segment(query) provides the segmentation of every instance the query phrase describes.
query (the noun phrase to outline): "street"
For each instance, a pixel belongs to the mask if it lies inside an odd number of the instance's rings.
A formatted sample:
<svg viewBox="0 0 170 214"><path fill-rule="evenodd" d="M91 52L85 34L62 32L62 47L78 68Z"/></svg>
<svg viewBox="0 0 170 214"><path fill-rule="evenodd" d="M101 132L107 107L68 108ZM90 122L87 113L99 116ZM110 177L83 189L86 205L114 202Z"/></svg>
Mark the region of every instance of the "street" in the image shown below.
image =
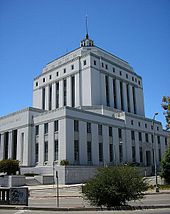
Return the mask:
<svg viewBox="0 0 170 214"><path fill-rule="evenodd" d="M109 213L116 214L168 214L170 213L170 209L163 209L149 210L145 210L129 211L87 211L70 211L66 212L58 211L41 211L25 210L8 210L4 209L6 210L0 210L0 213L5 214L56 214L54 213L61 214L83 214L89 213L87 214L111 214Z"/></svg>

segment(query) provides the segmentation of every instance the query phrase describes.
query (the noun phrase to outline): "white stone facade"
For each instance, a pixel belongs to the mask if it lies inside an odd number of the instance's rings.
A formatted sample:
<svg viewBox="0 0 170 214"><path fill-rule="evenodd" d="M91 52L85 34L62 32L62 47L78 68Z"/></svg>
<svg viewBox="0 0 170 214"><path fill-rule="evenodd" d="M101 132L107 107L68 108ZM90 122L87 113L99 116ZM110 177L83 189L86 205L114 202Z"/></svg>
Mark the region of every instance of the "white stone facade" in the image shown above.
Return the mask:
<svg viewBox="0 0 170 214"><path fill-rule="evenodd" d="M154 151L156 151L156 156L157 164L159 165L161 157L167 147L167 139L168 133L163 130L160 122L145 118L142 78L134 72L132 67L125 61L93 45L93 41L86 34L86 39L81 42L81 47L47 64L40 75L34 79L33 94L33 108L28 108L23 110L0 118L0 159L18 159L23 167L32 167L33 171L39 170L43 173L52 173L53 166L57 167L61 160L68 160L70 165L77 165L88 168L87 166L104 166L129 162L148 167L154 165Z"/></svg>

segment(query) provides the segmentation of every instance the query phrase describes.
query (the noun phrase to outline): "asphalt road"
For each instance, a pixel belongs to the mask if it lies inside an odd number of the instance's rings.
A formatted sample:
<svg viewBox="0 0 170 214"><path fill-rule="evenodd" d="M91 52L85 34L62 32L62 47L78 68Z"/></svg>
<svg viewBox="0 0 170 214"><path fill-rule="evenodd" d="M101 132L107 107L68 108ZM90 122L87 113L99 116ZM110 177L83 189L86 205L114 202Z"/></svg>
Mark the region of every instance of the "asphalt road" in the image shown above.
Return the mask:
<svg viewBox="0 0 170 214"><path fill-rule="evenodd" d="M72 211L67 212L55 211L41 211L25 210L8 210L4 209L6 210L0 210L0 213L3 214L56 214L54 213L61 214L83 214L81 213L86 214L86 213L89 214L121 214L170 214L170 209L162 209L150 210L146 210L130 211L87 211L89 212L83 211L76 211L70 212Z"/></svg>

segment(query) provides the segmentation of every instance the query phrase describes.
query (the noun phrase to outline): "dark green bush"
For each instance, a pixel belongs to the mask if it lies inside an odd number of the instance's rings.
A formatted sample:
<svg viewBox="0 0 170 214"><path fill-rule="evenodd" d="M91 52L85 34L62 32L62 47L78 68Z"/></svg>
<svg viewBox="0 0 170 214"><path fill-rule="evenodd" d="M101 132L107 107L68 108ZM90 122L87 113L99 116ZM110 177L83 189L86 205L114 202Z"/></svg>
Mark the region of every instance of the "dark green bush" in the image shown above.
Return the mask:
<svg viewBox="0 0 170 214"><path fill-rule="evenodd" d="M117 167L103 168L99 170L98 171L97 175L92 179L87 182L83 188L83 192L84 198L90 201L91 205L110 208L116 206L125 205L127 201L141 199L145 193L142 193L148 189L148 185L147 184L140 175L140 174L136 169L136 168L128 166L119 166Z"/></svg>
<svg viewBox="0 0 170 214"><path fill-rule="evenodd" d="M0 172L7 173L7 175L16 175L16 172L20 170L19 163L19 161L17 160L5 159L7 160L1 160L0 163Z"/></svg>
<svg viewBox="0 0 170 214"><path fill-rule="evenodd" d="M166 151L161 161L161 177L162 177L167 181L165 182L170 183L170 146Z"/></svg>
<svg viewBox="0 0 170 214"><path fill-rule="evenodd" d="M60 165L65 166L65 165L69 165L69 161L64 159L65 160L61 160L60 163Z"/></svg>

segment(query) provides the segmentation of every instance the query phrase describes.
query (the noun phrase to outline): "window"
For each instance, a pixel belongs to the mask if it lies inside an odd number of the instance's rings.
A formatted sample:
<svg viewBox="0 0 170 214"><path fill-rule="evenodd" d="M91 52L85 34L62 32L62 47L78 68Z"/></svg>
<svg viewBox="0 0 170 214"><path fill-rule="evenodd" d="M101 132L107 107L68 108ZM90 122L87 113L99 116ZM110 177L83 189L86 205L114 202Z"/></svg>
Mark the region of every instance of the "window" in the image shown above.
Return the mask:
<svg viewBox="0 0 170 214"><path fill-rule="evenodd" d="M113 144L109 144L109 150L110 162L113 162Z"/></svg>
<svg viewBox="0 0 170 214"><path fill-rule="evenodd" d="M102 61L102 67L104 67L104 63Z"/></svg>
<svg viewBox="0 0 170 214"><path fill-rule="evenodd" d="M38 82L36 82L36 88L38 86Z"/></svg>
<svg viewBox="0 0 170 214"><path fill-rule="evenodd" d="M73 75L71 78L71 88L72 94L71 92L72 103L72 107L76 106L75 105L75 78Z"/></svg>
<svg viewBox="0 0 170 214"><path fill-rule="evenodd" d="M132 119L131 121L131 125L134 125L134 121Z"/></svg>
<svg viewBox="0 0 170 214"><path fill-rule="evenodd" d="M67 104L67 84L66 79L64 79L63 84L63 88L64 98L63 105L66 106Z"/></svg>
<svg viewBox="0 0 170 214"><path fill-rule="evenodd" d="M57 82L56 85L56 108L60 107L59 106L59 82Z"/></svg>
<svg viewBox="0 0 170 214"><path fill-rule="evenodd" d="M58 160L58 139L54 141L54 160Z"/></svg>
<svg viewBox="0 0 170 214"><path fill-rule="evenodd" d="M136 98L135 87L132 87L133 101L134 110L134 114L136 114Z"/></svg>
<svg viewBox="0 0 170 214"><path fill-rule="evenodd" d="M145 128L147 128L147 124L145 124Z"/></svg>
<svg viewBox="0 0 170 214"><path fill-rule="evenodd" d="M120 70L120 76L122 76L122 72Z"/></svg>
<svg viewBox="0 0 170 214"><path fill-rule="evenodd" d="M128 79L128 74L126 74L126 78Z"/></svg>
<svg viewBox="0 0 170 214"><path fill-rule="evenodd" d="M43 82L45 82L45 78L43 78Z"/></svg>
<svg viewBox="0 0 170 214"><path fill-rule="evenodd" d="M139 121L138 124L139 128L141 125L141 123Z"/></svg>
<svg viewBox="0 0 170 214"><path fill-rule="evenodd" d="M124 83L120 82L120 91L121 105L121 110L124 110L124 105L123 92L123 84Z"/></svg>
<svg viewBox="0 0 170 214"><path fill-rule="evenodd" d="M44 162L48 161L48 141L45 141L44 144Z"/></svg>
<svg viewBox="0 0 170 214"><path fill-rule="evenodd" d="M74 159L77 163L79 160L79 141L78 140L74 140Z"/></svg>
<svg viewBox="0 0 170 214"><path fill-rule="evenodd" d="M49 85L49 110L53 109L52 108L52 85Z"/></svg>
<svg viewBox="0 0 170 214"><path fill-rule="evenodd" d="M159 131L159 127L157 127L157 131Z"/></svg>
<svg viewBox="0 0 170 214"><path fill-rule="evenodd" d="M144 162L143 161L143 151L141 146L139 150L140 150L140 163Z"/></svg>
<svg viewBox="0 0 170 214"><path fill-rule="evenodd" d="M115 68L113 66L112 70L115 74Z"/></svg>
<svg viewBox="0 0 170 214"><path fill-rule="evenodd" d="M35 162L38 162L39 156L38 157L39 151L39 145L36 141L35 146Z"/></svg>
<svg viewBox="0 0 170 214"><path fill-rule="evenodd" d="M108 76L105 76L105 80L106 90L106 102L107 106L110 106L109 91L109 83Z"/></svg>
<svg viewBox="0 0 170 214"><path fill-rule="evenodd" d="M87 161L90 162L92 161L92 152L91 145L91 141L87 141Z"/></svg>
<svg viewBox="0 0 170 214"><path fill-rule="evenodd" d="M120 164L123 160L123 148L121 143L119 146L119 158Z"/></svg>
<svg viewBox="0 0 170 214"><path fill-rule="evenodd" d="M109 136L112 137L112 127L109 127Z"/></svg>
<svg viewBox="0 0 170 214"><path fill-rule="evenodd" d="M77 131L78 133L79 129L79 121L78 120L74 120L74 131Z"/></svg>
<svg viewBox="0 0 170 214"><path fill-rule="evenodd" d="M99 124L98 127L98 135L101 135L102 137L102 125Z"/></svg>
<svg viewBox="0 0 170 214"><path fill-rule="evenodd" d="M116 81L117 80L113 79L113 88L114 102L114 108L117 108L117 101L116 88Z"/></svg>
<svg viewBox="0 0 170 214"><path fill-rule="evenodd" d="M167 146L167 138L165 136L165 146Z"/></svg>
<svg viewBox="0 0 170 214"><path fill-rule="evenodd" d="M74 70L74 65L71 65L71 70Z"/></svg>
<svg viewBox="0 0 170 214"><path fill-rule="evenodd" d="M50 74L49 77L50 81L52 77Z"/></svg>
<svg viewBox="0 0 170 214"><path fill-rule="evenodd" d="M139 140L141 143L142 139L142 133L140 132L138 134Z"/></svg>
<svg viewBox="0 0 170 214"><path fill-rule="evenodd" d="M44 134L47 134L48 132L48 123L45 123L44 126Z"/></svg>
<svg viewBox="0 0 170 214"><path fill-rule="evenodd" d="M35 135L38 136L39 134L39 125L35 126Z"/></svg>
<svg viewBox="0 0 170 214"><path fill-rule="evenodd" d="M151 125L151 129L153 130L153 125Z"/></svg>
<svg viewBox="0 0 170 214"><path fill-rule="evenodd" d="M87 133L91 133L91 123L87 123Z"/></svg>
<svg viewBox="0 0 170 214"><path fill-rule="evenodd" d="M57 120L55 121L54 122L54 132L58 131L58 120Z"/></svg>
<svg viewBox="0 0 170 214"><path fill-rule="evenodd" d="M157 141L159 145L160 143L160 136L157 136Z"/></svg>
<svg viewBox="0 0 170 214"><path fill-rule="evenodd" d="M159 161L161 161L161 149L159 149Z"/></svg>
<svg viewBox="0 0 170 214"><path fill-rule="evenodd" d="M132 77L132 81L134 81L134 77Z"/></svg>
<svg viewBox="0 0 170 214"><path fill-rule="evenodd" d="M119 139L122 139L122 129L118 128L118 135Z"/></svg>
<svg viewBox="0 0 170 214"><path fill-rule="evenodd" d="M154 137L152 133L151 138L153 144L154 142Z"/></svg>
<svg viewBox="0 0 170 214"><path fill-rule="evenodd" d="M132 146L132 162L136 162L136 155L135 146Z"/></svg>
<svg viewBox="0 0 170 214"><path fill-rule="evenodd" d="M42 88L42 109L45 110L45 96L46 98L45 92L45 88Z"/></svg>
<svg viewBox="0 0 170 214"><path fill-rule="evenodd" d="M137 82L137 78L135 78L135 82Z"/></svg>
<svg viewBox="0 0 170 214"><path fill-rule="evenodd" d="M102 162L103 162L103 143L99 143L99 161Z"/></svg>
<svg viewBox="0 0 170 214"><path fill-rule="evenodd" d="M149 141L148 137L148 133L145 133L145 141L148 142Z"/></svg>
<svg viewBox="0 0 170 214"><path fill-rule="evenodd" d="M129 90L129 86L130 85L126 84L126 88L127 98L127 102L128 112L130 112L130 99Z"/></svg>
<svg viewBox="0 0 170 214"><path fill-rule="evenodd" d="M96 60L94 60L94 65L96 65Z"/></svg>
<svg viewBox="0 0 170 214"><path fill-rule="evenodd" d="M108 65L106 63L105 65L105 69L108 69Z"/></svg>
<svg viewBox="0 0 170 214"><path fill-rule="evenodd" d="M138 82L139 86L141 83L139 79Z"/></svg>
<svg viewBox="0 0 170 214"><path fill-rule="evenodd" d="M83 63L84 67L86 64L86 60L84 60Z"/></svg>
<svg viewBox="0 0 170 214"><path fill-rule="evenodd" d="M60 73L56 72L56 76L60 75L58 74Z"/></svg>
<svg viewBox="0 0 170 214"><path fill-rule="evenodd" d="M66 68L65 69L64 67L63 72L66 73Z"/></svg>
<svg viewBox="0 0 170 214"><path fill-rule="evenodd" d="M135 132L133 131L131 131L131 139L134 140L135 140Z"/></svg>

